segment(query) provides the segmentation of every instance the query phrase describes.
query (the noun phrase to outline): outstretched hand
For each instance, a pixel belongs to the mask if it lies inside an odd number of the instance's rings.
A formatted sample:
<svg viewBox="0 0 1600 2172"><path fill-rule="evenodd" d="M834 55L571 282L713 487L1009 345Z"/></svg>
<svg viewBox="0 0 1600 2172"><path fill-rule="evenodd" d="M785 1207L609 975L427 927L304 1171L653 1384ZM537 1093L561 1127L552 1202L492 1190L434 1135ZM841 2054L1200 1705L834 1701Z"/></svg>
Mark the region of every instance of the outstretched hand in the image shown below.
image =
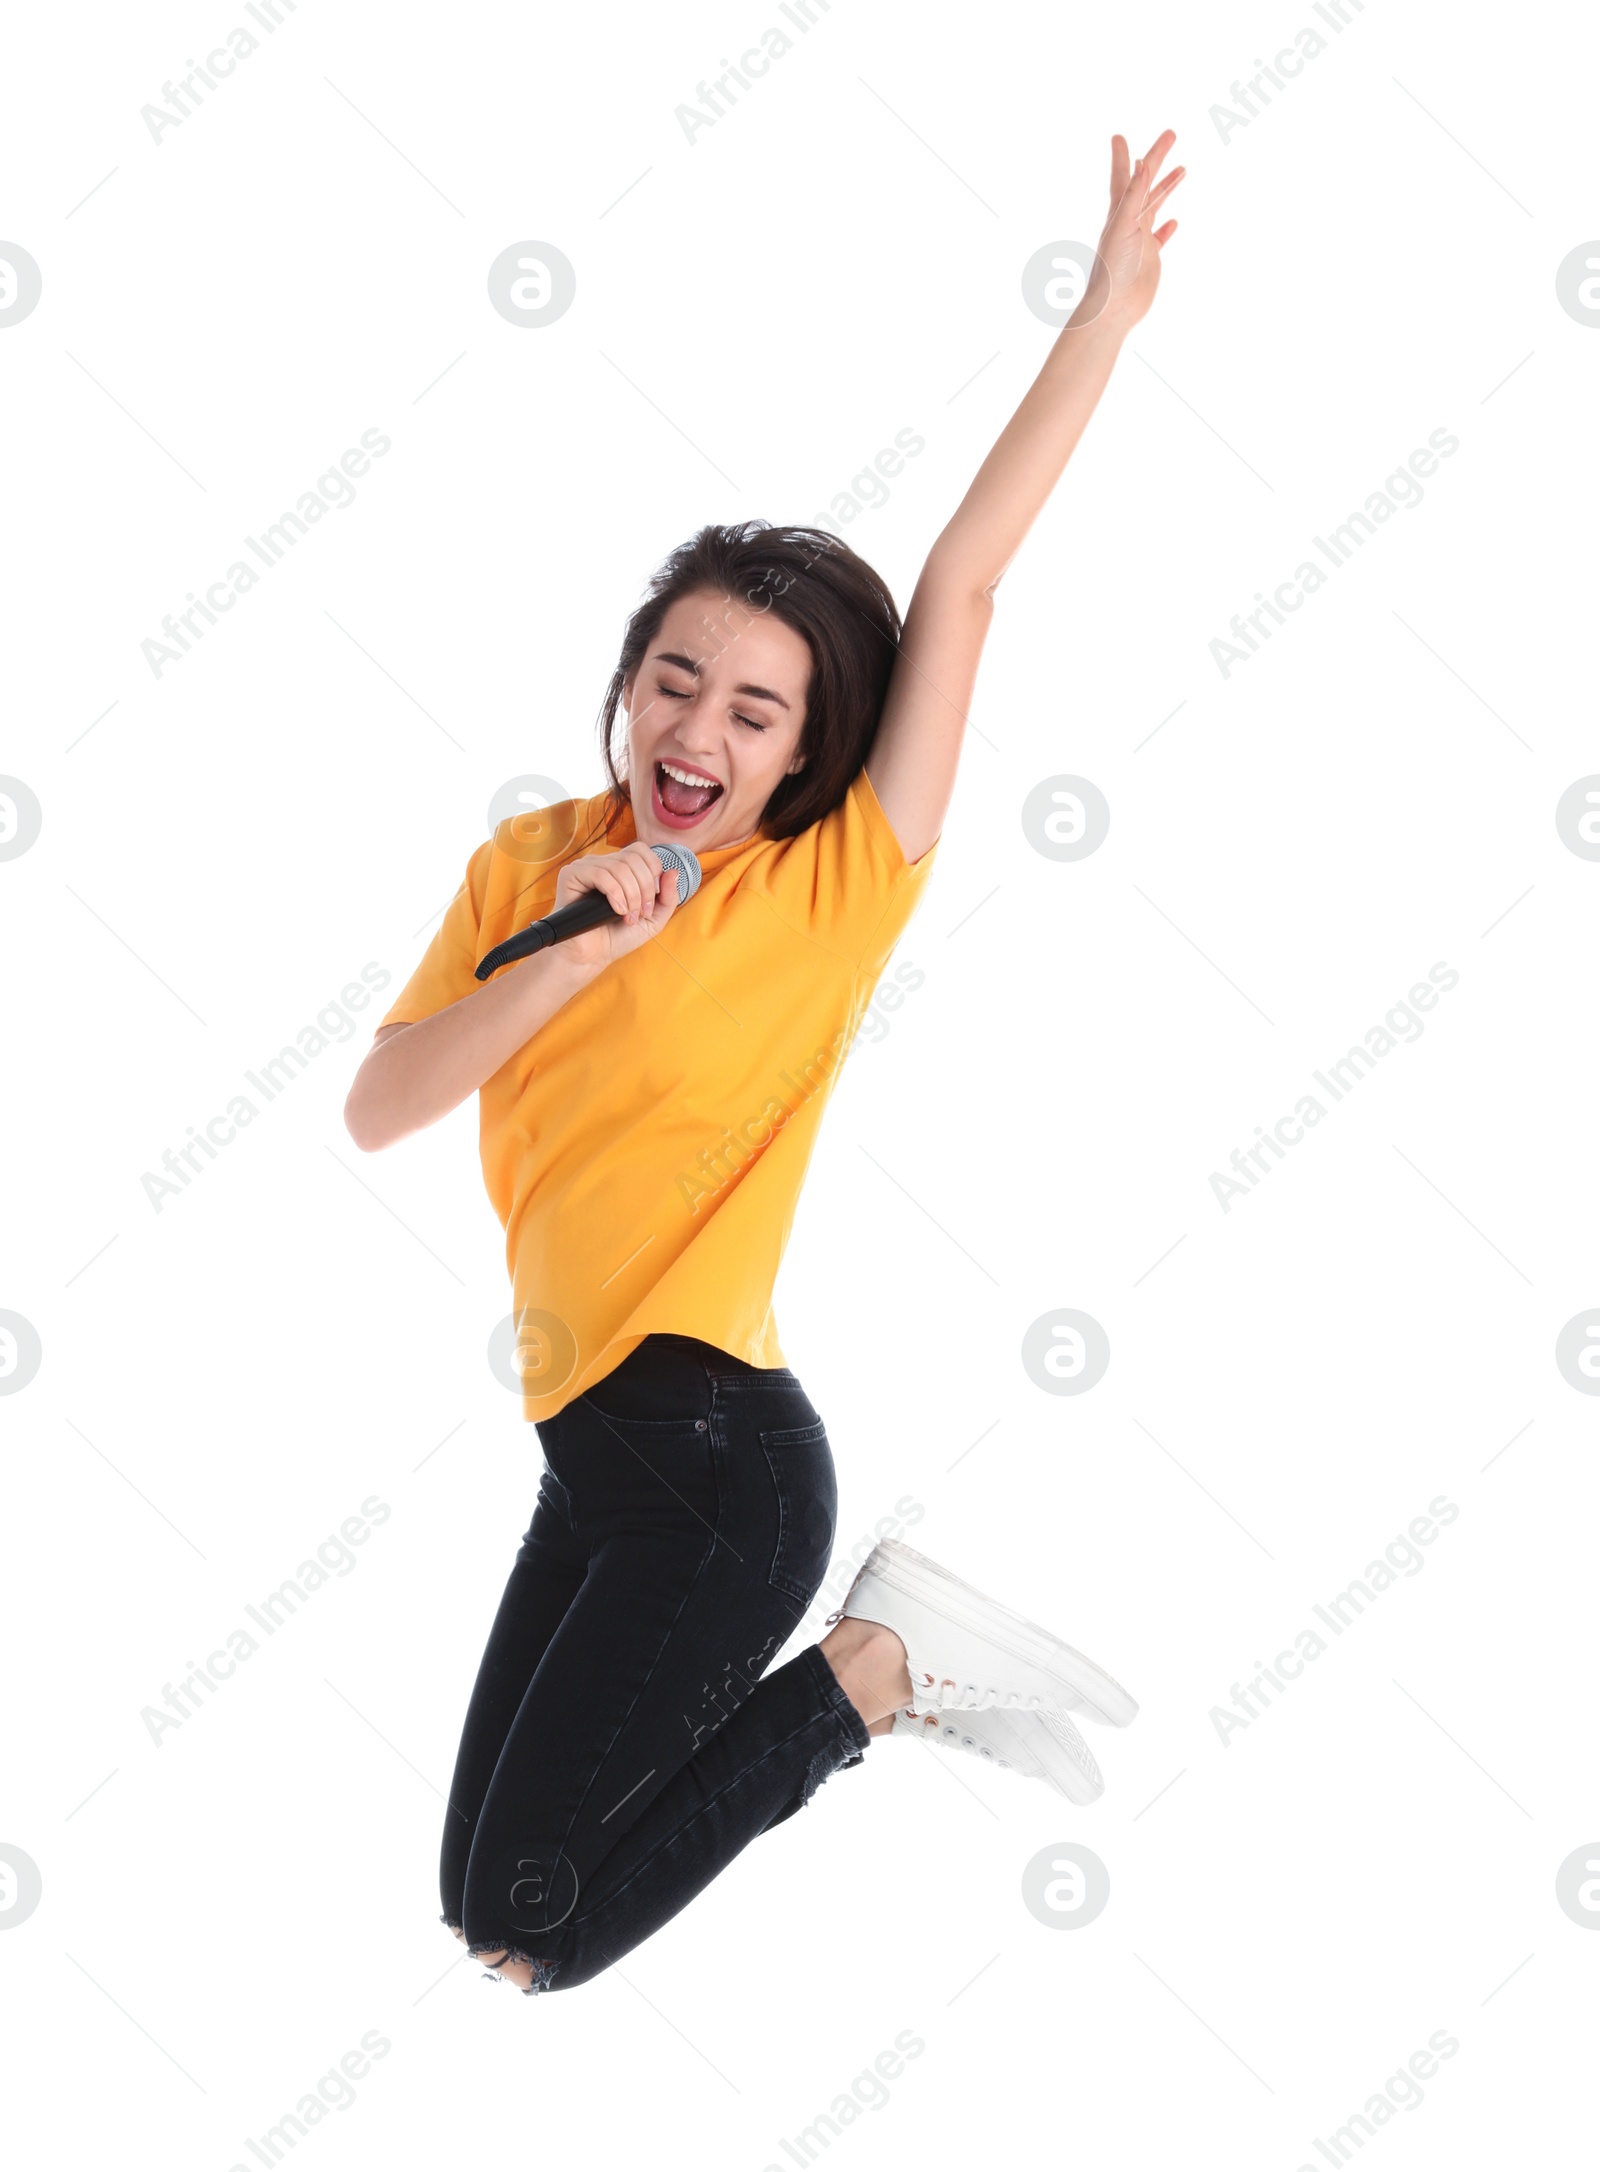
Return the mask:
<svg viewBox="0 0 1600 2172"><path fill-rule="evenodd" d="M1150 308L1159 283L1161 250L1177 229L1177 221L1170 219L1158 227L1154 220L1187 170L1180 166L1160 181L1155 178L1177 138L1169 128L1158 137L1146 155L1130 168L1129 146L1121 135L1113 135L1110 208L1097 249L1097 262L1083 300L1074 316L1084 323L1108 315L1126 327L1138 322Z"/></svg>

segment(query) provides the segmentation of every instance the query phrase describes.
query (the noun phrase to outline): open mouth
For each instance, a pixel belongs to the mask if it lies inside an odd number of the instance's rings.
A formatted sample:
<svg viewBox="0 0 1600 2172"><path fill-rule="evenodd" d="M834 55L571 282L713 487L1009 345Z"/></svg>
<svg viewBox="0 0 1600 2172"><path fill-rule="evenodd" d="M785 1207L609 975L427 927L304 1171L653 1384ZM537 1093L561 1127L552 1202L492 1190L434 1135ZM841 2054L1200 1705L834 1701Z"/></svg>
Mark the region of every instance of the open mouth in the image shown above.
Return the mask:
<svg viewBox="0 0 1600 2172"><path fill-rule="evenodd" d="M699 821L724 792L721 784L698 775L683 765L656 761L653 771L653 794L657 816L670 826L687 827Z"/></svg>

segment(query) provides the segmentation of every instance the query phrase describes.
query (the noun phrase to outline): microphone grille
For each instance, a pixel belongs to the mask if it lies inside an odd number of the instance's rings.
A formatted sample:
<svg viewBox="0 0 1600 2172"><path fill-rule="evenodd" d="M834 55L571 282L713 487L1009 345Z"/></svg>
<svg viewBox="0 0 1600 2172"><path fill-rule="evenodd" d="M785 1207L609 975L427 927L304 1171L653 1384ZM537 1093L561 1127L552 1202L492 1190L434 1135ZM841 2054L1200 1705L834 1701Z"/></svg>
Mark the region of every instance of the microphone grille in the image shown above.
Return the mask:
<svg viewBox="0 0 1600 2172"><path fill-rule="evenodd" d="M694 895L701 883L702 873L697 856L688 848L657 842L651 848L666 870L674 871L679 875L680 905Z"/></svg>

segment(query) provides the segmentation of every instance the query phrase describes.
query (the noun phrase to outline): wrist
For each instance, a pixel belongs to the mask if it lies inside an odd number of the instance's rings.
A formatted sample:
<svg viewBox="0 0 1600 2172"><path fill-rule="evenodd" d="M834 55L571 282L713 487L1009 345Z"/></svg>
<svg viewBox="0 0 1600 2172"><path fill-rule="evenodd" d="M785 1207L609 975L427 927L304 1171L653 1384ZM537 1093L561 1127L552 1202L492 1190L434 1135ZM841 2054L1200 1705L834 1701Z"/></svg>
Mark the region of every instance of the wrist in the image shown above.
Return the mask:
<svg viewBox="0 0 1600 2172"><path fill-rule="evenodd" d="M1073 348L1086 345L1105 348L1115 354L1135 321L1115 305L1095 304L1091 295L1086 295L1063 328L1062 341L1071 332Z"/></svg>
<svg viewBox="0 0 1600 2172"><path fill-rule="evenodd" d="M575 953L577 946L571 942L551 945L516 962L499 976L518 987L518 1001L530 1002L544 1010L558 1008L589 984L605 966L588 964Z"/></svg>
<svg viewBox="0 0 1600 2172"><path fill-rule="evenodd" d="M550 981L570 995L580 991L605 971L608 960L591 961L579 953L576 944L568 942L553 945L541 955Z"/></svg>
<svg viewBox="0 0 1600 2172"><path fill-rule="evenodd" d="M1042 373L1046 379L1069 389L1086 384L1101 388L1113 373L1129 326L1121 317L1112 317L1107 310L1080 320L1076 315L1063 327L1046 357Z"/></svg>

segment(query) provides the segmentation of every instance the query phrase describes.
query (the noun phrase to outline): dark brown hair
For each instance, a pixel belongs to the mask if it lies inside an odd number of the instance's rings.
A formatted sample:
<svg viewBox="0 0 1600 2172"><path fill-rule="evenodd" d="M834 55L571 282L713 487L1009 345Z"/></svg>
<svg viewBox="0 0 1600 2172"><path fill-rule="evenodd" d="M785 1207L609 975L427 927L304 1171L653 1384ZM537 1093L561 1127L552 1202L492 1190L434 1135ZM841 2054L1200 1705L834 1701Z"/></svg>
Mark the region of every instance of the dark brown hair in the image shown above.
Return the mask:
<svg viewBox="0 0 1600 2172"><path fill-rule="evenodd" d="M839 805L865 760L879 720L899 646L902 624L889 587L854 551L827 530L750 521L730 526L707 525L662 561L626 626L619 660L597 720L608 782L603 827L609 833L631 796L615 762L615 726L626 680L641 666L670 608L683 597L703 590L726 595L755 612L770 610L805 639L812 659L798 753L806 757L803 769L782 779L764 807L759 829L771 838L795 836Z"/></svg>

